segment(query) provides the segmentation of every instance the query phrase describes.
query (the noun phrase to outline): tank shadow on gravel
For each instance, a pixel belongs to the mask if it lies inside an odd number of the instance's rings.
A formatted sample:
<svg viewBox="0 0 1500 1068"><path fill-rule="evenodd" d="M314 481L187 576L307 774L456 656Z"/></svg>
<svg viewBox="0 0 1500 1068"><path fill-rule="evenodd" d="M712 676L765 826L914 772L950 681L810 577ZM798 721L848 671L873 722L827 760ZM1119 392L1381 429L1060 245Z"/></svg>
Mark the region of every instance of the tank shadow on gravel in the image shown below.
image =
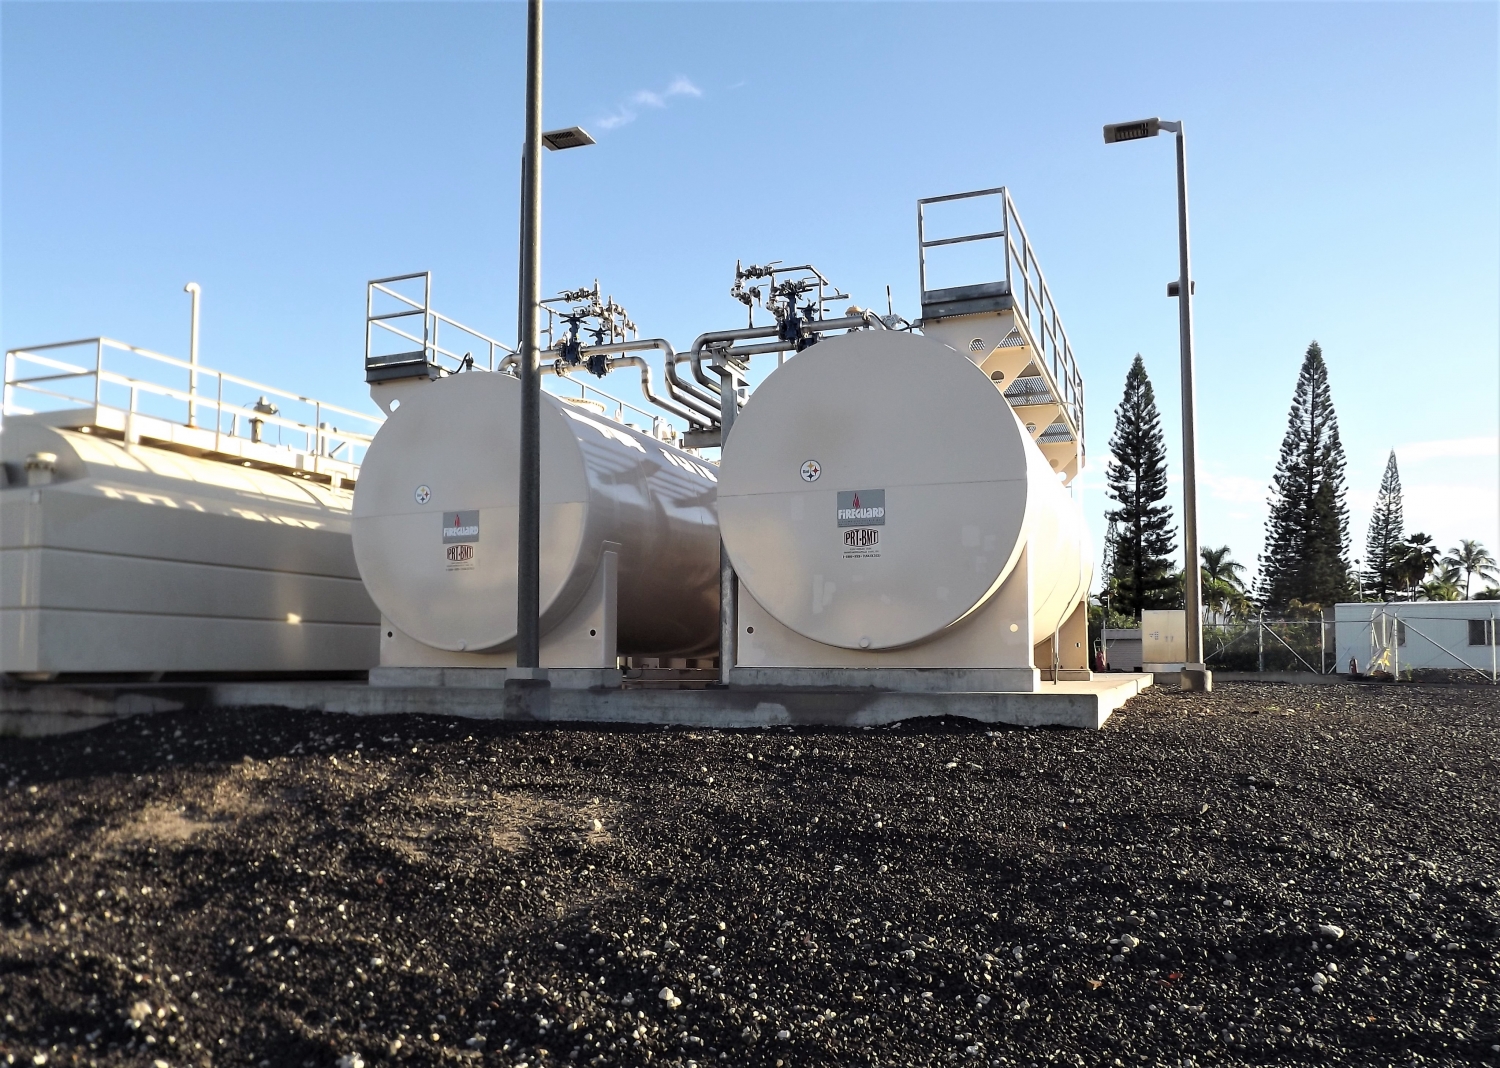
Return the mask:
<svg viewBox="0 0 1500 1068"><path fill-rule="evenodd" d="M1492 687L1232 685L1208 696L1148 690L1100 732L997 730L952 720L868 730L526 729L492 722L260 712L152 714L74 735L0 742L0 1059L6 1063L321 1066L369 1064L866 1065L1500 1064L1500 742L1500 704Z"/></svg>

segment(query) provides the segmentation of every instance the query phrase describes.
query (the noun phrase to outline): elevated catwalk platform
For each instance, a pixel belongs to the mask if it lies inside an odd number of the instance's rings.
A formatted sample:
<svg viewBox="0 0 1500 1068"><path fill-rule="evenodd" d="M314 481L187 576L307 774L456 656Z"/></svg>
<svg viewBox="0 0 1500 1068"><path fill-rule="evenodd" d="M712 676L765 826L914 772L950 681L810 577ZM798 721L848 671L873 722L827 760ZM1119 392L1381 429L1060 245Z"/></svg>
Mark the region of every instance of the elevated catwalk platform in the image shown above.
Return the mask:
<svg viewBox="0 0 1500 1068"><path fill-rule="evenodd" d="M1108 674L1086 681L1043 682L1037 692L901 693L871 689L719 688L668 690L637 688L599 690L553 689L548 712L541 716L517 714L507 709L502 686L373 686L362 682L296 681L71 686L58 684L0 690L0 734L29 735L83 729L135 714L189 710L208 712L265 707L361 715L422 714L527 722L664 725L696 728L747 729L777 726L868 727L927 717L957 716L988 724L1098 729L1131 697L1153 684L1150 674Z"/></svg>

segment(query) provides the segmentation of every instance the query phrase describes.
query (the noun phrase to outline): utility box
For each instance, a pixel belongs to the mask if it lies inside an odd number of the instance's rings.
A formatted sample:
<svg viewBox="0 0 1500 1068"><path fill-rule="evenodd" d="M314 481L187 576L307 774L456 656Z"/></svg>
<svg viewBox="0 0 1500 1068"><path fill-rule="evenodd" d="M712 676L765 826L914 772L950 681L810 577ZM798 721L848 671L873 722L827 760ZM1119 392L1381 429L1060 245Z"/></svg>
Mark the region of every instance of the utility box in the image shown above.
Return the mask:
<svg viewBox="0 0 1500 1068"><path fill-rule="evenodd" d="M1103 631L1104 652L1107 671L1140 672L1143 664L1141 630L1137 628L1108 628Z"/></svg>
<svg viewBox="0 0 1500 1068"><path fill-rule="evenodd" d="M1185 610L1144 610L1141 615L1141 642L1142 670L1149 672L1180 671L1185 661Z"/></svg>

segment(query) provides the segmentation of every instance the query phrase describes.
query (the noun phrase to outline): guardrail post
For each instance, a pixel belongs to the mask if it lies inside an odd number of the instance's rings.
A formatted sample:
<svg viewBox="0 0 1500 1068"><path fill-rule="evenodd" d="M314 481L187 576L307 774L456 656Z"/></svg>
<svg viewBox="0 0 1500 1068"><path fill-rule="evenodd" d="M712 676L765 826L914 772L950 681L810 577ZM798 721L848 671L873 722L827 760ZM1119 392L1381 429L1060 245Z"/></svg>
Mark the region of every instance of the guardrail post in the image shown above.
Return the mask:
<svg viewBox="0 0 1500 1068"><path fill-rule="evenodd" d="M1497 664L1497 641L1496 624L1496 611L1492 608L1491 616L1489 622L1489 634L1492 662L1492 683L1500 682L1500 664Z"/></svg>
<svg viewBox="0 0 1500 1068"><path fill-rule="evenodd" d="M431 303L430 299L431 287L431 271L424 274L423 330L424 357L436 362L436 356L434 352L429 358L427 354L432 342L429 333L429 325L431 314ZM431 325L435 328L435 322Z"/></svg>
<svg viewBox="0 0 1500 1068"><path fill-rule="evenodd" d="M97 410L101 402L103 347L103 338L96 340L96 366L94 374L95 381L94 386L94 406ZM97 412L94 418L97 422Z"/></svg>

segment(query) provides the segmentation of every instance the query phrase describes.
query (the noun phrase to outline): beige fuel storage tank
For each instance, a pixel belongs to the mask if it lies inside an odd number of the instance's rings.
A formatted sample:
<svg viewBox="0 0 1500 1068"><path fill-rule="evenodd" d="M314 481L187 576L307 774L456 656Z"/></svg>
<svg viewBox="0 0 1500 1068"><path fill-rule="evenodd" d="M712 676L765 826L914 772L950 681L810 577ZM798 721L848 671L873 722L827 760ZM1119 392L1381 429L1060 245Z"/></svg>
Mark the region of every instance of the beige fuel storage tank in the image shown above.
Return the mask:
<svg viewBox="0 0 1500 1068"><path fill-rule="evenodd" d="M104 436L94 407L81 411L7 416L0 442L5 476L0 495L0 670L29 677L100 673L355 672L377 664L379 615L359 580L348 536L351 493L316 480ZM71 418L81 429L47 425Z"/></svg>
<svg viewBox="0 0 1500 1068"><path fill-rule="evenodd" d="M1049 641L1079 610L1091 580L1091 548L1080 507L1019 421L1002 392L969 358L937 340L909 333L873 330L832 337L789 360L755 390L734 425L723 454L718 502L723 539L741 584L740 664L761 665L1032 667L1033 646ZM1003 588L1011 591L984 633L959 649L928 657L948 637L994 606Z"/></svg>
<svg viewBox="0 0 1500 1068"><path fill-rule="evenodd" d="M376 435L362 464L353 510L353 549L366 587L389 623L383 634L382 666L504 666L516 638L516 545L520 383L508 374L475 371L412 386ZM718 529L714 509L715 469L696 457L593 411L542 393L541 596L543 667L614 667L616 655L681 657L712 653L718 638Z"/></svg>

